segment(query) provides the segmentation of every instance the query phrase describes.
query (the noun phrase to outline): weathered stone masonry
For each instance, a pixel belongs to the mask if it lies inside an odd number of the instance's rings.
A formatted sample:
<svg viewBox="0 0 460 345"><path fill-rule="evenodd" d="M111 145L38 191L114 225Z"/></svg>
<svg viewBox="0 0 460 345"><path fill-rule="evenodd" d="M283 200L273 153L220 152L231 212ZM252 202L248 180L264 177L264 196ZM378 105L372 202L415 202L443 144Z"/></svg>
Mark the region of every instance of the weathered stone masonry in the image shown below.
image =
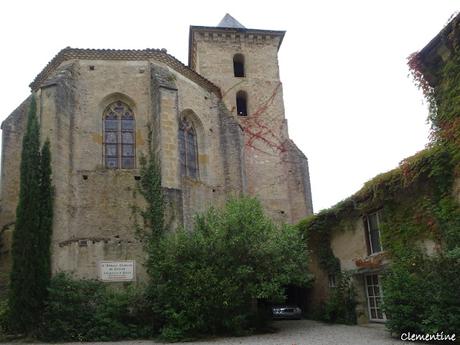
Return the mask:
<svg viewBox="0 0 460 345"><path fill-rule="evenodd" d="M307 159L288 137L278 65L277 54L284 32L228 27L224 25L217 27L191 27L190 57L193 62L189 68L163 50L103 50L66 48L59 52L30 85L37 98L42 141L49 137L51 143L53 182L56 189L52 246L54 272L69 271L78 277L97 278L99 260L137 260L137 281L141 280L145 273L141 264L145 258L141 242L135 235L132 205L142 206L144 201L135 188L139 175L139 158L151 143L161 159L162 182L168 202L167 221L172 228L191 225L194 213L204 211L210 206L221 206L229 197L244 194L258 196L269 213L277 221L295 222L312 212ZM29 98L2 123L3 136L0 224L3 245L0 270L3 274L0 285L0 291L6 284L11 234L14 228L15 212L18 199L20 154ZM133 110L135 121L135 155L137 163L135 169L107 169L104 164L103 112L109 104L121 100ZM181 175L178 134L181 117L185 117L193 124L196 134L198 179ZM247 91L249 114L244 118L235 114L235 94L240 89ZM245 56L246 77L234 78L232 58L238 52Z"/></svg>

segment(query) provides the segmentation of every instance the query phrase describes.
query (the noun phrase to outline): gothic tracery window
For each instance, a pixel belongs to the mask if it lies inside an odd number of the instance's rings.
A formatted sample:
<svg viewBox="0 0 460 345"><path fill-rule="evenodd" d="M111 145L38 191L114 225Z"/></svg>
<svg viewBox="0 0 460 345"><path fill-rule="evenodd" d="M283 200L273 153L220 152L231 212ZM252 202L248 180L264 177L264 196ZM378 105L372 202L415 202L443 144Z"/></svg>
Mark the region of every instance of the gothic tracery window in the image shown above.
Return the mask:
<svg viewBox="0 0 460 345"><path fill-rule="evenodd" d="M196 132L191 122L184 117L181 121L179 128L179 145L181 176L188 176L194 178L198 178L197 146L196 137Z"/></svg>
<svg viewBox="0 0 460 345"><path fill-rule="evenodd" d="M135 125L134 114L128 105L120 101L116 101L108 106L104 112L103 122L104 140L104 163L107 168L115 169L119 168L126 169L133 169L135 166Z"/></svg>

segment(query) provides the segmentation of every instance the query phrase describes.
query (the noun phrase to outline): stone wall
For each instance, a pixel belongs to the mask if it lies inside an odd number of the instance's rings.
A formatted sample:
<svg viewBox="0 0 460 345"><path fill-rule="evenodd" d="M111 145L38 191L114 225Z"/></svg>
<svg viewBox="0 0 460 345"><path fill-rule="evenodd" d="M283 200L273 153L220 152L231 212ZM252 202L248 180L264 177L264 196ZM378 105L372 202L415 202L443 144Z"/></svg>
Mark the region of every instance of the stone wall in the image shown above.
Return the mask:
<svg viewBox="0 0 460 345"><path fill-rule="evenodd" d="M231 194L240 194L243 190L243 181L244 175L242 157L243 138L241 128L231 115L222 108L221 100L213 93L200 88L193 82L170 69L163 69L163 78L170 80L168 85L159 86L160 97L161 141L159 150L162 152L163 182L164 187L179 189L183 192L182 205L183 224L187 227L191 226L193 215L198 212L204 212L210 205L222 206ZM198 151L198 176L196 180L180 176L178 139L178 127L181 117L186 117L193 125L196 131Z"/></svg>
<svg viewBox="0 0 460 345"><path fill-rule="evenodd" d="M0 193L1 206L0 230L4 228L5 226L14 222L16 209L19 197L19 187L20 167L22 144L22 139L27 120L28 107L30 103L30 96L3 122L1 127L2 131L2 135L1 188Z"/></svg>
<svg viewBox="0 0 460 345"><path fill-rule="evenodd" d="M203 42L197 47L201 63L199 71L203 76L188 69L163 51L110 51L63 49L32 84L37 98L42 141L50 138L55 202L52 245L53 272L68 271L79 277L96 278L98 274L98 260L135 259L138 263L137 280L142 281L145 274L142 263L145 259L142 242L135 233L133 207L144 207L145 202L136 189L140 177L139 158L147 153L150 145L160 158L163 184L168 206L166 213L167 222L173 230L182 225L190 229L194 215L212 206L223 206L228 198L246 193L260 197L267 210L275 220L294 222L312 212L307 159L288 138L277 58L280 37L267 39L244 40L237 42ZM103 151L103 113L107 106L118 99L131 107L135 117L136 156L137 166L133 169L112 170L104 168ZM3 142L1 223L5 246L14 222L18 191L20 151L27 103L23 103L3 124ZM181 176L179 158L178 129L182 116L193 123L197 136L199 174L197 179ZM247 90L250 116L243 118L235 116L235 95L238 90ZM247 78L234 78L232 58L236 51L245 53ZM222 92L213 83L218 83Z"/></svg>
<svg viewBox="0 0 460 345"><path fill-rule="evenodd" d="M343 272L348 272L352 274L351 281L353 285L355 293L355 300L357 304L355 309L357 317L358 324L364 324L369 323L368 307L365 286L365 274L372 273L381 273L385 266L389 263L384 252L369 256L367 250L364 224L362 217L358 217L342 222L340 227L331 232L330 245L334 256L340 260L340 267ZM306 312L313 316L320 310L329 298L335 287L330 287L329 282L329 275L320 264L318 258L319 245L324 245L324 242L319 242L317 237L313 236L309 242L310 255L309 270L314 274L315 278L313 285L308 292L309 308ZM335 279L338 280L337 274Z"/></svg>
<svg viewBox="0 0 460 345"><path fill-rule="evenodd" d="M161 159L162 181L167 202L166 221L173 230L182 224L190 228L195 213L204 211L211 205L222 206L230 195L241 194L244 188L243 133L238 123L226 110L218 96L159 61L67 60L63 62L41 85L37 91L38 109L42 141L49 137L51 144L53 182L55 189L55 204L52 245L53 259L53 272L68 271L79 277L98 278L98 260L133 259L137 261L137 280L142 281L145 275L143 243L135 233L133 207L143 207L146 203L137 191L137 182L140 178L139 157L146 154L150 144ZM135 116L136 153L137 165L135 169L105 169L103 159L103 113L107 105L119 99L130 106ZM4 226L14 221L18 190L20 151L27 103L23 103L4 124L4 143L2 191L2 224L4 231L10 233L11 228ZM199 176L196 180L180 176L178 138L178 124L182 116L187 116L193 123L197 133ZM4 235L5 249L10 246Z"/></svg>
<svg viewBox="0 0 460 345"><path fill-rule="evenodd" d="M284 112L282 85L280 81L277 53L282 36L276 35L256 35L233 32L227 29L210 28L208 33L205 28L200 27L198 31L191 30L193 50L191 59L197 72L221 88L223 101L230 112L241 125L244 131L245 143L244 155L246 191L251 195L258 196L273 219L293 223L312 213L312 204L307 162L304 155L289 140ZM237 116L236 111L236 93L244 90L248 96L247 100L248 116ZM233 56L238 53L244 55L245 77L235 77L233 69Z"/></svg>
<svg viewBox="0 0 460 345"><path fill-rule="evenodd" d="M296 146L292 140L286 140L286 151L282 157L284 163L286 181L288 186L289 200L292 220L296 220L304 218L306 213L308 215L313 214L312 202L312 198L309 173L308 160L301 150Z"/></svg>
<svg viewBox="0 0 460 345"><path fill-rule="evenodd" d="M330 246L335 257L339 259L341 271L351 273L353 277L351 281L354 287L356 306L356 312L358 324L362 324L369 323L369 318L368 305L366 293L366 287L364 279L367 274L382 274L391 263L389 256L382 243L382 252L369 255L366 242L366 231L363 217L359 216L351 216L344 214L338 216L336 225L330 233ZM323 241L319 241L320 234L312 234L308 243L310 254L309 270L315 277L313 285L308 292L309 308L308 313L314 315L328 299L334 288L329 286L329 273L320 265L318 253L322 248L320 246L325 245ZM439 247L433 240L425 238L419 238L415 243L422 251L428 255L432 255L438 252Z"/></svg>
<svg viewBox="0 0 460 345"><path fill-rule="evenodd" d="M27 120L28 107L30 102L30 96L2 123L2 150L0 198L0 298L6 294L11 266L11 253L12 235L14 230L15 214L19 198L19 185L22 139Z"/></svg>

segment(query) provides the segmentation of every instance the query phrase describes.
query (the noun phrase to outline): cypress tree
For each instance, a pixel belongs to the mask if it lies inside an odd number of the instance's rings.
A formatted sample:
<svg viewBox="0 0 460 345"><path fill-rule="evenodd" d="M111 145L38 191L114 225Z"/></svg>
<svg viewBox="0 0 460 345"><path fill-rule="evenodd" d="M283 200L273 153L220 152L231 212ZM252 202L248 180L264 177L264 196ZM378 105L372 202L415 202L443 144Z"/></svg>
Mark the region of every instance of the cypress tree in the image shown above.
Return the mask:
<svg viewBox="0 0 460 345"><path fill-rule="evenodd" d="M9 325L12 331L29 333L35 328L42 310L50 275L50 249L51 221L52 217L51 182L50 178L51 172L50 164L49 143L45 144L43 150L43 160L41 160L40 149L39 126L36 114L36 103L35 98L32 94L28 115L26 131L23 138L20 169L20 183L19 200L16 212L16 220L12 246L12 269L10 278L9 301Z"/></svg>
<svg viewBox="0 0 460 345"><path fill-rule="evenodd" d="M40 296L41 300L45 300L48 294L47 288L49 285L51 277L51 252L50 250L52 230L53 210L53 197L54 191L51 182L51 162L50 143L47 138L41 150L40 173L40 194L39 223L39 228L38 245L39 255L37 264L36 279L37 289L40 289L36 293Z"/></svg>

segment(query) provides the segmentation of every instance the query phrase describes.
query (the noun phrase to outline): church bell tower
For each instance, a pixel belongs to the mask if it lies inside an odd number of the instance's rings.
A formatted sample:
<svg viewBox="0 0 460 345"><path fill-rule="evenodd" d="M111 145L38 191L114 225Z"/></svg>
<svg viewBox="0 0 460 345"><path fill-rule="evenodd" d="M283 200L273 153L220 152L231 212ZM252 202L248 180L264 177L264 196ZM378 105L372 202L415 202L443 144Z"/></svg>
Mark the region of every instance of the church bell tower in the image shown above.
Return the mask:
<svg viewBox="0 0 460 345"><path fill-rule="evenodd" d="M237 116L249 116L258 111L258 107L265 98L269 97L280 88L280 83L277 53L281 45L285 32L281 31L250 29L246 28L230 15L226 14L217 27L190 26L189 66L197 72L221 88L223 99L229 110ZM282 117L284 113L283 109L279 109L280 111L278 115ZM236 96L241 90L240 97Z"/></svg>
<svg viewBox="0 0 460 345"><path fill-rule="evenodd" d="M245 167L248 194L258 197L272 217L283 221L294 222L312 213L311 196L306 157L302 153L289 138L285 116L282 86L279 75L278 52L286 31L248 29L227 13L216 27L190 26L189 55L189 66L198 73L220 87L223 101L232 115L236 117L244 130L245 144ZM297 195L301 189L302 195Z"/></svg>

